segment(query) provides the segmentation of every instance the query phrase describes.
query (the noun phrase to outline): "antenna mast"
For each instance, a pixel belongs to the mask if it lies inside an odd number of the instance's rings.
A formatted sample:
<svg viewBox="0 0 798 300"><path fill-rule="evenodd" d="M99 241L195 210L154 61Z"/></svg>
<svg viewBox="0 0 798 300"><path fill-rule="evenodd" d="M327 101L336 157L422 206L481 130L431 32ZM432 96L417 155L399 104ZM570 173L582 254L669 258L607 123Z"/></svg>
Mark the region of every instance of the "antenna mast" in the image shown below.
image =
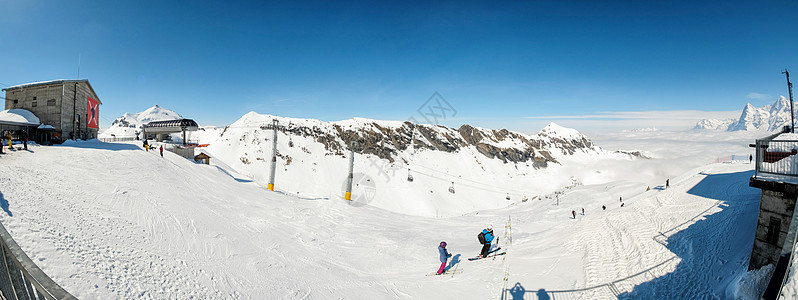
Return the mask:
<svg viewBox="0 0 798 300"><path fill-rule="evenodd" d="M788 87L790 104L791 112L791 133L794 133L794 125L795 121L794 114L793 105L792 84L789 79L789 74L788 70L785 69L785 71L781 73L786 74L786 76Z"/></svg>

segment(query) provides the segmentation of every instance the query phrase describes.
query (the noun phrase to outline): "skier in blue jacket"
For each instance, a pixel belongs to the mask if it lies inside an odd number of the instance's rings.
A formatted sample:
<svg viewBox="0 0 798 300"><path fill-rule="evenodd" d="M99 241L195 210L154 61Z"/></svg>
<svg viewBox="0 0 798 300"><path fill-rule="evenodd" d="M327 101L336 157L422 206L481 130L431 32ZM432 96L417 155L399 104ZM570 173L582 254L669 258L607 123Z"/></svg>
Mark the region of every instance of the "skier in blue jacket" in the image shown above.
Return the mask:
<svg viewBox="0 0 798 300"><path fill-rule="evenodd" d="M439 245L438 249L440 254L440 258L441 264L439 270L437 271L437 275L441 275L443 273L448 260L448 258L452 256L448 251L446 248L447 244L444 240Z"/></svg>
<svg viewBox="0 0 798 300"><path fill-rule="evenodd" d="M483 229L482 234L484 238L485 242L483 245L480 256L483 258L487 256L491 247L491 244L494 239L493 230L492 225L488 225L487 229Z"/></svg>

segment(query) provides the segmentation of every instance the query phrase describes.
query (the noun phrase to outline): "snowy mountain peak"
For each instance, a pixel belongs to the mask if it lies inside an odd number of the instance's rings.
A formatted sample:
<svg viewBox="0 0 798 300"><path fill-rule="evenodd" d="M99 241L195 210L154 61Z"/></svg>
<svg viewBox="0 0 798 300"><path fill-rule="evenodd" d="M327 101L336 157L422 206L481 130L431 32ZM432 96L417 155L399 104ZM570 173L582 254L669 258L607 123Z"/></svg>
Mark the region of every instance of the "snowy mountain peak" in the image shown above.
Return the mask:
<svg viewBox="0 0 798 300"><path fill-rule="evenodd" d="M576 130L574 129L563 127L553 122L551 122L542 129L539 134L543 133L544 134L551 137L574 138L583 138L584 136Z"/></svg>
<svg viewBox="0 0 798 300"><path fill-rule="evenodd" d="M780 96L775 102L758 108L748 102L743 109L740 116L737 120L729 120L707 119L699 121L693 129L724 129L728 131L749 131L756 130L779 131L785 126L789 126L791 121L790 110L790 102L785 96Z"/></svg>
<svg viewBox="0 0 798 300"><path fill-rule="evenodd" d="M779 96L779 97L773 105L773 107L771 110L789 109L790 104L788 99L787 98L783 96Z"/></svg>
<svg viewBox="0 0 798 300"><path fill-rule="evenodd" d="M155 105L141 112L133 114L127 113L127 112L113 122L110 128L101 133L99 136L104 138L113 137L135 137L141 129L143 125L153 121L159 121L181 119L184 117L171 110Z"/></svg>
<svg viewBox="0 0 798 300"><path fill-rule="evenodd" d="M695 125L693 129L699 129L720 130L727 130L731 124L735 122L735 119L705 119L700 121Z"/></svg>
<svg viewBox="0 0 798 300"><path fill-rule="evenodd" d="M577 131L554 124L550 124L542 135L529 135L504 129L496 130L474 127L467 124L454 128L439 125L415 124L405 121L392 121L355 118L340 121L328 122L312 119L286 118L249 112L243 116L221 134L222 144L227 144L233 141L240 141L244 143L240 148L222 150L245 153L240 160L249 162L258 158L246 157L252 153L261 153L254 149L243 150L261 144L264 136L262 126L277 120L286 128L281 134L290 135L299 146L313 148L317 143L322 146L326 156L338 156L344 158L349 150L354 146L354 151L362 155L371 155L392 163L405 160L409 150L414 153L425 152L432 156L447 155L455 155L460 152L470 152L479 153L490 159L497 159L504 163L526 163L535 168L544 168L549 163L558 163L559 157L577 154L599 155L605 152L601 149L593 146L592 142ZM304 139L305 143L296 142Z"/></svg>
<svg viewBox="0 0 798 300"><path fill-rule="evenodd" d="M154 121L172 120L177 119L182 119L183 117L171 110L154 105L154 106L149 108L142 112L135 114L136 119L137 119L144 124Z"/></svg>

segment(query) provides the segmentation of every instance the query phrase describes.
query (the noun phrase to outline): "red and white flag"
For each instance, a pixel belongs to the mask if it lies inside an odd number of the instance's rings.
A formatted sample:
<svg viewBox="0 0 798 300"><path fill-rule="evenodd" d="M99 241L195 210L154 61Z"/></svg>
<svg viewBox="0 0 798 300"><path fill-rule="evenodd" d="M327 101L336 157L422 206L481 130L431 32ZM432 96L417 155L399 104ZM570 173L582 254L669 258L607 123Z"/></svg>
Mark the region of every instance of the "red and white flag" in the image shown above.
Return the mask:
<svg viewBox="0 0 798 300"><path fill-rule="evenodd" d="M99 127L99 120L98 122L99 114L99 107L98 102L90 97L88 97L88 114L87 112L88 127L98 129Z"/></svg>

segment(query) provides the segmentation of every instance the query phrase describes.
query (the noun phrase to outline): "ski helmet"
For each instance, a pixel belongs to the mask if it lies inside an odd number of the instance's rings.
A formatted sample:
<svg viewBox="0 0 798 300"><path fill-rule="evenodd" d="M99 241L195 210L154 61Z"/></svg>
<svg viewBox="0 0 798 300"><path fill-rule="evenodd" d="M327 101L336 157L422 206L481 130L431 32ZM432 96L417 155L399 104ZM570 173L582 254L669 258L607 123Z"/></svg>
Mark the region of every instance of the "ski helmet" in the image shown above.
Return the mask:
<svg viewBox="0 0 798 300"><path fill-rule="evenodd" d="M493 231L493 229L492 225L488 225L486 229L489 231Z"/></svg>
<svg viewBox="0 0 798 300"><path fill-rule="evenodd" d="M440 244L440 247L445 248L447 245L448 244L444 241L443 240Z"/></svg>

